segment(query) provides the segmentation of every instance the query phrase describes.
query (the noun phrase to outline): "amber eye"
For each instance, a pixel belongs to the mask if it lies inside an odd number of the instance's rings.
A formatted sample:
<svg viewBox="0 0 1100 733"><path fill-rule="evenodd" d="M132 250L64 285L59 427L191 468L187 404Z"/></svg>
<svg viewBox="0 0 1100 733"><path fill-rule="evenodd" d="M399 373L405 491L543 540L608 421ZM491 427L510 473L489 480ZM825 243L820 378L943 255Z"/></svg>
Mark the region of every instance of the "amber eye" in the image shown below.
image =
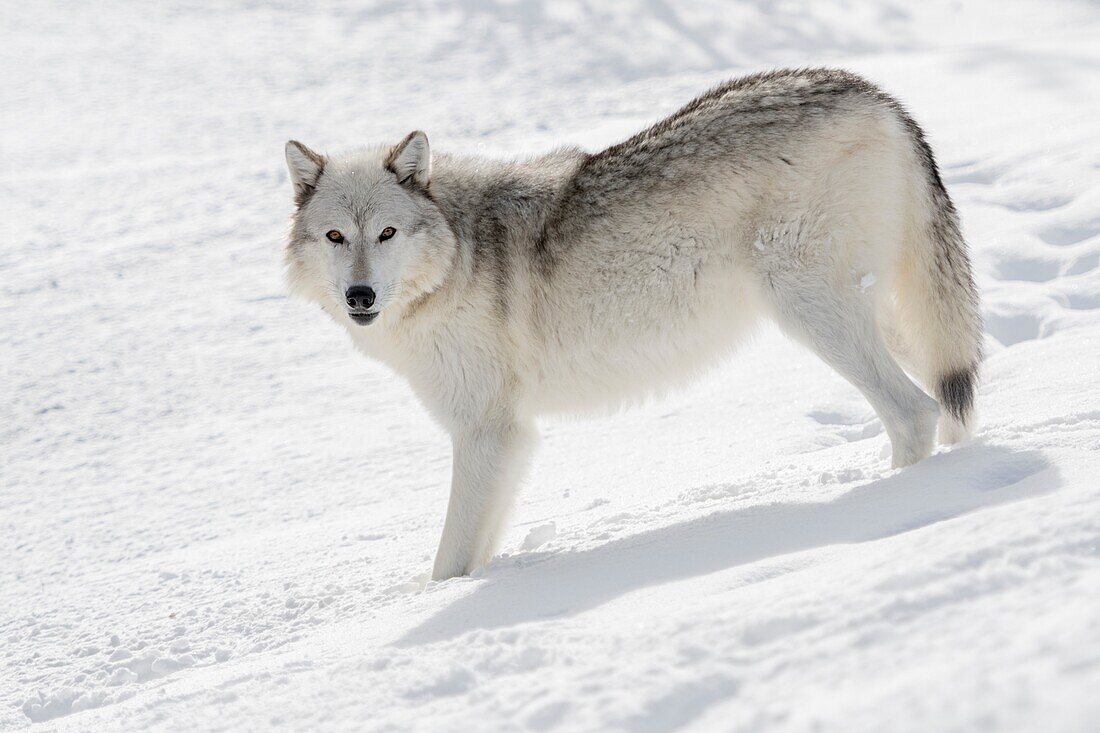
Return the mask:
<svg viewBox="0 0 1100 733"><path fill-rule="evenodd" d="M387 240L391 238L396 234L396 230L392 227L386 227L381 233L379 237L379 241L383 241Z"/></svg>
<svg viewBox="0 0 1100 733"><path fill-rule="evenodd" d="M336 230L331 230L326 233L326 238L335 243L344 243L344 237L340 231Z"/></svg>

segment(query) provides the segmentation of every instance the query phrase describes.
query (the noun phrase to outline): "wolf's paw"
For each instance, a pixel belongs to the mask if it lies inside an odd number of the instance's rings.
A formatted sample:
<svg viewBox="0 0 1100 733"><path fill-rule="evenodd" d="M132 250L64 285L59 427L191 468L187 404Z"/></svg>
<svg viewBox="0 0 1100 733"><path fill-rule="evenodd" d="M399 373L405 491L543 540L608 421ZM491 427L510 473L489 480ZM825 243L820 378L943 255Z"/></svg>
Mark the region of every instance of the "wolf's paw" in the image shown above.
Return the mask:
<svg viewBox="0 0 1100 733"><path fill-rule="evenodd" d="M895 469L902 468L913 464L929 456L932 451L932 445L915 445L911 444L903 446L899 451L898 444L893 444L891 450L891 467Z"/></svg>
<svg viewBox="0 0 1100 733"><path fill-rule="evenodd" d="M891 434L891 463L893 468L900 468L910 465L931 455L935 442L937 422L940 414L938 405L930 398L926 398L921 404L911 422L902 429Z"/></svg>
<svg viewBox="0 0 1100 733"><path fill-rule="evenodd" d="M941 445L952 445L963 442L970 437L969 431L962 423L947 415L942 415L939 420L938 427L938 440Z"/></svg>
<svg viewBox="0 0 1100 733"><path fill-rule="evenodd" d="M931 450L923 450L915 448L911 445L904 446L899 450L898 446L894 444L891 449L891 466L893 469L904 468L917 462L930 455Z"/></svg>

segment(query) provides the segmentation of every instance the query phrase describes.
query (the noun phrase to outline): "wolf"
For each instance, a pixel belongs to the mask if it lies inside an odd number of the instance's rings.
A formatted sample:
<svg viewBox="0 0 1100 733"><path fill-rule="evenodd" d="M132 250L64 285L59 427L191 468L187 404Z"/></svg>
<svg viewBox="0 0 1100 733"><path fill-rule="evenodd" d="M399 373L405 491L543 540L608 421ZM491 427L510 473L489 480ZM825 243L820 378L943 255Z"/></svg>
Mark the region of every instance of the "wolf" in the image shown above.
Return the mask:
<svg viewBox="0 0 1100 733"><path fill-rule="evenodd" d="M517 161L432 153L426 133L415 130L400 141L327 156L291 140L284 148L296 205L284 254L290 290L319 305L348 332L355 347L405 377L426 408L450 434L453 451L450 496L432 575L436 581L472 572L495 553L537 438L539 416L617 409L681 384L727 354L765 317L809 348L864 395L886 428L894 467L907 466L931 454L936 436L950 445L966 438L971 426L982 338L979 302L958 217L922 130L898 101L861 77L835 69L807 69L753 74L719 85L646 130L596 153L571 147Z"/></svg>

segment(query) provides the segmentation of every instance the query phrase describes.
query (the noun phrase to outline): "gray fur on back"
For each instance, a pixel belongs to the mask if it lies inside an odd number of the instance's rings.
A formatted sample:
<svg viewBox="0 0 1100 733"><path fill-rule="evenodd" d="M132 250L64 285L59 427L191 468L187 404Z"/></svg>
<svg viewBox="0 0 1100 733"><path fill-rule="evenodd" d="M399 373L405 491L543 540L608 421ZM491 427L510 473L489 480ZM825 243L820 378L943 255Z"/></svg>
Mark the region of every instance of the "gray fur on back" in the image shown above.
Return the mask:
<svg viewBox="0 0 1100 733"><path fill-rule="evenodd" d="M866 79L841 69L781 69L732 79L700 95L670 115L624 141L592 154L572 147L522 161L493 161L440 155L430 194L443 210L460 241L473 244L476 269L491 274L500 289L499 300L503 307L513 296L507 292L515 269L533 266L550 283L557 263L575 246L583 246L589 224L630 199L655 190L699 185L714 161L748 175L755 169L779 164L797 169L799 141L837 115L866 114L875 109L887 110L905 127L936 200L937 256L944 278L956 280L952 285L977 307L969 260L953 204L944 189L933 154L920 127L899 102Z"/></svg>

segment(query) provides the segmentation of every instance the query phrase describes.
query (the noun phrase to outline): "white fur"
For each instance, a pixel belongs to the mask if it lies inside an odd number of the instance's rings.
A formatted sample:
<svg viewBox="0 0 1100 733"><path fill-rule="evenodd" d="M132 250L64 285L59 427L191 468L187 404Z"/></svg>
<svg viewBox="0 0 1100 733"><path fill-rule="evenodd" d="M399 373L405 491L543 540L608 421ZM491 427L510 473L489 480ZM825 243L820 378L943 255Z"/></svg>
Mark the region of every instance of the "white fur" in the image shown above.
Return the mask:
<svg viewBox="0 0 1100 733"><path fill-rule="evenodd" d="M893 446L893 466L905 466L930 454L941 409L902 370L894 356L907 360L926 383L942 371L942 363L923 371L941 352L912 338L923 331L896 307L896 293L920 288L909 280L930 277L904 265L925 249L930 197L907 131L891 114L868 114L841 117L787 150L797 164L760 164L751 174L711 156L694 187L654 185L636 199L616 199L597 215L578 208L579 245L561 249L550 276L540 271L528 249L515 248L504 286L478 269L479 247L456 234L466 195L471 209L480 204L468 192L519 169L533 181L564 186L583 158L570 150L524 165L449 158L435 164L439 180L432 178L432 157L424 133L412 135L395 159L396 174L382 166L389 148L371 148L327 161L317 193L301 213L288 258L290 281L297 291L318 302L347 330L358 348L406 377L429 410L453 436L453 486L432 577L440 579L470 572L493 555L536 440L535 419L542 414L613 409L689 379L733 348L762 317L771 318L860 389L881 418ZM379 320L363 328L349 320L341 293L352 284L368 284L379 293ZM425 231L405 236L426 205L424 197L398 182L411 176L452 212ZM310 178L309 156L289 156L292 176ZM345 233L350 245L335 248L321 236L332 228ZM399 230L394 240L378 243L376 234L389 225ZM362 217L356 220L342 201L363 202ZM948 421L949 439L960 439L962 427Z"/></svg>

